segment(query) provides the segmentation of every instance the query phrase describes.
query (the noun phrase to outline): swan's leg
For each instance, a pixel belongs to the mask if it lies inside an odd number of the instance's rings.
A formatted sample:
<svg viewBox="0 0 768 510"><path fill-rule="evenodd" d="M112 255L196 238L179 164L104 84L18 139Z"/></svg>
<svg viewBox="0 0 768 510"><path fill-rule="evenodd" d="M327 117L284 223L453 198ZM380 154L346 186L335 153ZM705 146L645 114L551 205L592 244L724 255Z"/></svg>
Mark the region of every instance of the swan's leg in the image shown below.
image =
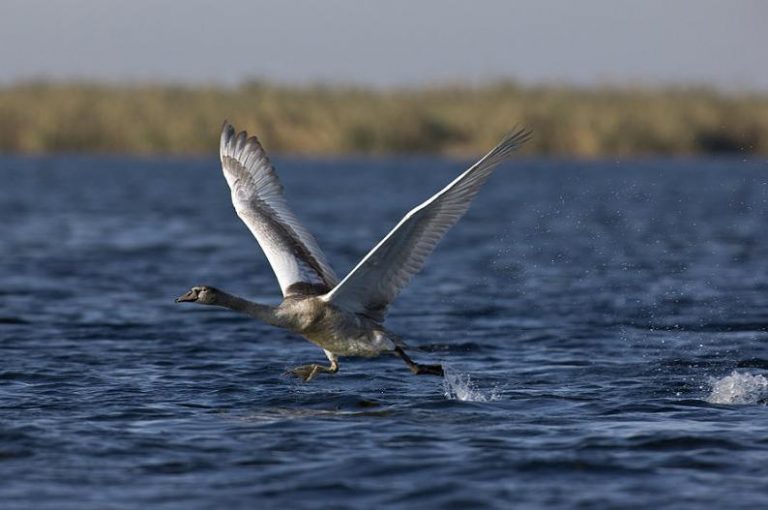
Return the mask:
<svg viewBox="0 0 768 510"><path fill-rule="evenodd" d="M400 347L396 347L394 351L396 355L400 357L407 365L413 374L420 375L431 375L444 376L443 366L438 364L434 365L425 365L419 364L410 359Z"/></svg>
<svg viewBox="0 0 768 510"><path fill-rule="evenodd" d="M314 378L317 374L321 372L334 373L338 372L339 366L337 356L330 351L324 350L327 357L331 363L328 367L316 364L313 364L297 367L288 371L287 373L294 375L302 379L304 382L308 382Z"/></svg>

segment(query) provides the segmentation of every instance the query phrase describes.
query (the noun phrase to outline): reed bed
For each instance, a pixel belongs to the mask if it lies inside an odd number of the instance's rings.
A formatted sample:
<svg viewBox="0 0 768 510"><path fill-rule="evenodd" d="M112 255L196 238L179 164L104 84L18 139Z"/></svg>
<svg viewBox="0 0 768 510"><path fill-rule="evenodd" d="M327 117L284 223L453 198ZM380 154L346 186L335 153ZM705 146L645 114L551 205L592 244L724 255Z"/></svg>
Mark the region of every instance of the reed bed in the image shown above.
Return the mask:
<svg viewBox="0 0 768 510"><path fill-rule="evenodd" d="M427 153L467 156L483 152L517 124L533 128L535 136L522 152L529 154L592 158L620 156L711 154L715 153L768 154L768 94L728 94L705 88L649 88L603 87L590 89L559 86L524 86L511 82L474 86L451 85L416 88L379 89L337 86L289 86L253 81L238 86L114 85L107 84L30 82L0 87L0 151L25 153L86 152L153 154L209 153L216 150L219 130L224 118L259 135L270 151L308 155Z"/></svg>

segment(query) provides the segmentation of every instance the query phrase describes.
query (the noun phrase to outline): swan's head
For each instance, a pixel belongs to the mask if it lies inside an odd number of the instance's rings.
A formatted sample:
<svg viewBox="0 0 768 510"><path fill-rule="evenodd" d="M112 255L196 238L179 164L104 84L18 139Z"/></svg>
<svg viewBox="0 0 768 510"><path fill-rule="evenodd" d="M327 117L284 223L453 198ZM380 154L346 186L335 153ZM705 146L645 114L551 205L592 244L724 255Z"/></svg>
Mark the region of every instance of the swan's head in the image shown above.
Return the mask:
<svg viewBox="0 0 768 510"><path fill-rule="evenodd" d="M179 297L175 300L176 303L187 302L193 302L201 304L214 304L218 295L218 292L216 288L205 286L195 286L183 295Z"/></svg>

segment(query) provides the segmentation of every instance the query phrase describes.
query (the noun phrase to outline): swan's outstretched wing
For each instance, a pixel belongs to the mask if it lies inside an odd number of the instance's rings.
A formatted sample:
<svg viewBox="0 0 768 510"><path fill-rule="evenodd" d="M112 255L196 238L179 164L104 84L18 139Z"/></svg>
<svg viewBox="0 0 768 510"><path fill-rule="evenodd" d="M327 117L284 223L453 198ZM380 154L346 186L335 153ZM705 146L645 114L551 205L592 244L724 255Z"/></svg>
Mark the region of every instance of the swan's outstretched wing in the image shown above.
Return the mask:
<svg viewBox="0 0 768 510"><path fill-rule="evenodd" d="M385 238L376 245L362 260L332 291L322 298L341 308L365 315L377 321L383 321L387 308L400 291L423 266L428 256L443 236L465 213L474 197L497 165L504 161L522 144L530 138L530 131L520 128L506 136L496 147L437 194L410 211Z"/></svg>
<svg viewBox="0 0 768 510"><path fill-rule="evenodd" d="M337 284L338 280L312 235L303 227L288 207L283 192L283 188L265 152L256 137L249 137L244 130L237 134L233 126L225 121L220 140L220 157L225 177L232 193L232 201L238 215L255 236L271 265L284 295L308 293L322 294Z"/></svg>

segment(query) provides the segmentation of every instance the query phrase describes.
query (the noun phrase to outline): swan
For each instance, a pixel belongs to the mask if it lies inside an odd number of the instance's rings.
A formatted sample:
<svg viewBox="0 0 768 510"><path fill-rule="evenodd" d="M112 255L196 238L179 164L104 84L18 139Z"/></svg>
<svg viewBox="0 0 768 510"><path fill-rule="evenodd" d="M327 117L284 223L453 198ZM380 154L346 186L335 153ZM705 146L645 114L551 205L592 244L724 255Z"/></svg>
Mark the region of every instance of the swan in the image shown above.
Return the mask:
<svg viewBox="0 0 768 510"><path fill-rule="evenodd" d="M390 304L419 270L442 237L467 211L472 200L495 168L531 137L531 132L523 128L512 131L494 148L435 195L413 209L341 280L337 277L314 238L302 225L287 205L279 178L259 140L243 131L238 133L230 123L224 122L220 139L220 159L236 213L256 238L273 270L283 294L283 301L277 306L256 303L209 286L195 286L175 301L223 307L248 315L271 325L289 330L305 338L323 350L331 365L311 364L297 367L286 372L308 382L321 373L336 373L339 369L339 356L375 357L387 352L400 357L414 374L443 375L442 365L417 364L404 351L408 348L401 337L384 327L383 323Z"/></svg>

